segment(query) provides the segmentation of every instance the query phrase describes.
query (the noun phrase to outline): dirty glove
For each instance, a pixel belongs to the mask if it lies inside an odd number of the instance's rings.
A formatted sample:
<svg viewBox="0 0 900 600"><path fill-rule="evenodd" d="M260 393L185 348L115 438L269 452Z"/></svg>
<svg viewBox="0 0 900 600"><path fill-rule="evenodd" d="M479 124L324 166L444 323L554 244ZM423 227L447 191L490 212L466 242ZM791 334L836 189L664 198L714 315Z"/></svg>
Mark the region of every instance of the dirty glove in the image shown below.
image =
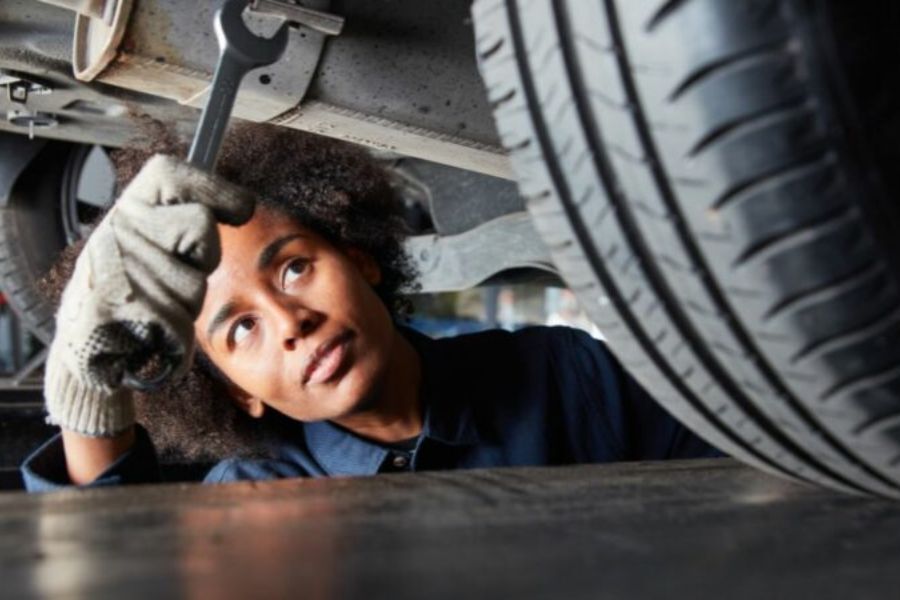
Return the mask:
<svg viewBox="0 0 900 600"><path fill-rule="evenodd" d="M123 378L155 366L171 369L173 377L184 373L190 365L194 347L193 322L202 307L208 274L217 266L221 253L215 221L235 225L248 221L255 206L249 193L173 158L159 155L150 159L88 239L76 263L74 273L64 291L56 319L56 331L45 366L45 393L48 422L88 436L112 436L134 424L134 408L130 392L123 384Z"/></svg>

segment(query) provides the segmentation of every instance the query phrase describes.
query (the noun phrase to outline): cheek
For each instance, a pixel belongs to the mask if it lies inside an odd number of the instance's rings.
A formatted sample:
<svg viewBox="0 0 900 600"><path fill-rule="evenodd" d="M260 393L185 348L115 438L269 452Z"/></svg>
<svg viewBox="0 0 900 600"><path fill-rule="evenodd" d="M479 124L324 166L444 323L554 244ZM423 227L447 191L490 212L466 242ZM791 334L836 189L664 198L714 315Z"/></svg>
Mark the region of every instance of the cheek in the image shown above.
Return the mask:
<svg viewBox="0 0 900 600"><path fill-rule="evenodd" d="M354 267L346 272L348 276L344 278L343 285L345 293L357 313L368 321L374 319L380 322L390 319L388 311L370 283Z"/></svg>
<svg viewBox="0 0 900 600"><path fill-rule="evenodd" d="M200 347L206 356L230 382L246 393L254 397L265 398L276 395L281 386L277 374L283 369L276 363L277 357L264 356L257 354L220 356L201 343Z"/></svg>
<svg viewBox="0 0 900 600"><path fill-rule="evenodd" d="M300 356L284 352L273 344L261 345L254 352L248 352L246 356L238 357L233 363L234 369L240 372L240 376L245 380L249 392L251 387L255 395L264 398L282 396L286 390L295 391L295 386L290 385L290 380L296 369L292 369L291 360L296 361Z"/></svg>

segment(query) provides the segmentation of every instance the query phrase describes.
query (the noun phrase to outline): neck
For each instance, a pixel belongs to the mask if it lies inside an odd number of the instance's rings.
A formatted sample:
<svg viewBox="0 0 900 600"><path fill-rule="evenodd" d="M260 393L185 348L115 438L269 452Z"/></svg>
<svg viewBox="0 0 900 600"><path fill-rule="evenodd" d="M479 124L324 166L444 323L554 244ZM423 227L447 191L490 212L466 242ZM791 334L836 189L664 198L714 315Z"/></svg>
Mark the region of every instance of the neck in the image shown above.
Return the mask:
<svg viewBox="0 0 900 600"><path fill-rule="evenodd" d="M394 334L393 347L389 364L375 401L365 410L332 421L358 435L377 442L390 443L416 437L421 433L423 424L423 413L420 400L421 360L417 352L403 335L395 327Z"/></svg>

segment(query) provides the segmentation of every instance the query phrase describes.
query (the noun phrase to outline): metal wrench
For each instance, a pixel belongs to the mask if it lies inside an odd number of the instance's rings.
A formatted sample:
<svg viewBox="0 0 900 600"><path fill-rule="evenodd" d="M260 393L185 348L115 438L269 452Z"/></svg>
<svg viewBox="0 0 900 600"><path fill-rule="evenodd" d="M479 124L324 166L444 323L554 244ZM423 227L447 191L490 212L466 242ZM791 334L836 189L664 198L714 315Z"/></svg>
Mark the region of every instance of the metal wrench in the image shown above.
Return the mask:
<svg viewBox="0 0 900 600"><path fill-rule="evenodd" d="M188 163L208 172L213 171L241 81L246 73L257 67L273 63L281 57L287 45L289 35L287 22L283 23L272 38L261 38L248 29L241 15L248 4L248 0L226 0L214 15L214 28L220 49L219 57L207 102L203 110L188 157ZM159 389L182 360L181 356L174 356L155 348L157 354L165 361L158 373L146 379L126 369L123 375L123 384L133 390L148 392Z"/></svg>
<svg viewBox="0 0 900 600"><path fill-rule="evenodd" d="M203 110L188 157L189 164L210 172L214 169L224 133L230 117L240 84L246 73L255 68L276 62L284 52L289 38L289 25L285 21L271 38L259 37L249 30L243 20L242 13L248 5L248 0L226 0L214 15L214 27L220 50L218 61L207 102Z"/></svg>

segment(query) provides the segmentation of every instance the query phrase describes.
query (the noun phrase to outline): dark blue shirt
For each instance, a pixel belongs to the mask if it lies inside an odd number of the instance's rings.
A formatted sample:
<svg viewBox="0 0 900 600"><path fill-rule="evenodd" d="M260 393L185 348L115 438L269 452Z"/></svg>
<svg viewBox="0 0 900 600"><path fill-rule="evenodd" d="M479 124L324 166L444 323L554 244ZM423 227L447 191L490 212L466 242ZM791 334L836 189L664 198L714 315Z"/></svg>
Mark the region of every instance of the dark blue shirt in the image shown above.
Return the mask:
<svg viewBox="0 0 900 600"><path fill-rule="evenodd" d="M422 434L406 447L371 442L327 421L307 423L295 422L273 448L271 458L230 458L217 463L204 479L205 483L299 477L368 475L385 472L508 466L545 465L720 456L720 452L690 432L667 413L628 375L603 343L578 330L562 327L532 327L512 333L498 330L435 340L408 329L401 329L422 357L422 396L424 419ZM94 486L159 481L159 466L147 432L138 426L136 445L89 485ZM39 448L23 463L22 472L28 491L45 491L68 485L61 436L57 435Z"/></svg>

